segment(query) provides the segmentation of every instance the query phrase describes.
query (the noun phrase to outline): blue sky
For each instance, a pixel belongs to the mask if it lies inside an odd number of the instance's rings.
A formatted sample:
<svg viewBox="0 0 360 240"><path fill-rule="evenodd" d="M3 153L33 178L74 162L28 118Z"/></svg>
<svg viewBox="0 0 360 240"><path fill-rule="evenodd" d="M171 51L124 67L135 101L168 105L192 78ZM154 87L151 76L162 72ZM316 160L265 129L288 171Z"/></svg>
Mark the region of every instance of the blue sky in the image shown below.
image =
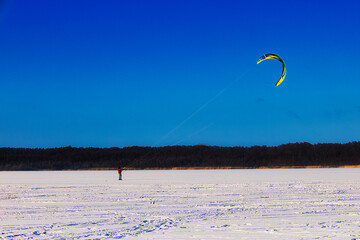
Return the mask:
<svg viewBox="0 0 360 240"><path fill-rule="evenodd" d="M43 1L7 0L0 5L0 147L58 147L70 145L79 147L150 146L205 144L227 146L276 145L292 142L346 142L360 140L360 69L358 61L360 54L360 1L303 1L299 2L279 1L145 1ZM270 59L256 66L257 58L270 51L281 55L287 64L288 74L281 86L274 88L281 73L281 63Z"/></svg>

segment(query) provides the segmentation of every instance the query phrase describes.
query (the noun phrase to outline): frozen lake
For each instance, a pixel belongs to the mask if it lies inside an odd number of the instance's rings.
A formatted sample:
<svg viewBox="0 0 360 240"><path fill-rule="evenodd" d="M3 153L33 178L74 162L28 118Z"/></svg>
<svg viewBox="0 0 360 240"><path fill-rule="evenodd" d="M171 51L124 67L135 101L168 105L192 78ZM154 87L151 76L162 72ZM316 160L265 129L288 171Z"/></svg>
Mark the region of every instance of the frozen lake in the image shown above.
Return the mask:
<svg viewBox="0 0 360 240"><path fill-rule="evenodd" d="M193 170L151 171L125 171L120 182L116 171L49 171L27 172L0 172L0 239L136 239L296 239L360 239L360 169L261 169L257 170Z"/></svg>

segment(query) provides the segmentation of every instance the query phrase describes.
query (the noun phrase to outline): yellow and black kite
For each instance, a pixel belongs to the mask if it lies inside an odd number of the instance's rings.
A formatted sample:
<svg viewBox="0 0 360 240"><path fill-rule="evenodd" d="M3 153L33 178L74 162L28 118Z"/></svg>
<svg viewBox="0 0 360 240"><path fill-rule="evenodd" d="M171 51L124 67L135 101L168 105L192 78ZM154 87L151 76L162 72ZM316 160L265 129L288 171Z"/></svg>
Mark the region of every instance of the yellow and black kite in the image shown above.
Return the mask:
<svg viewBox="0 0 360 240"><path fill-rule="evenodd" d="M274 59L279 61L283 64L283 68L281 77L280 78L276 84L276 87L281 84L284 79L285 79L286 73L286 68L285 64L283 60L279 55L273 53L269 53L264 55L258 59L257 64L258 64L263 61L269 59Z"/></svg>

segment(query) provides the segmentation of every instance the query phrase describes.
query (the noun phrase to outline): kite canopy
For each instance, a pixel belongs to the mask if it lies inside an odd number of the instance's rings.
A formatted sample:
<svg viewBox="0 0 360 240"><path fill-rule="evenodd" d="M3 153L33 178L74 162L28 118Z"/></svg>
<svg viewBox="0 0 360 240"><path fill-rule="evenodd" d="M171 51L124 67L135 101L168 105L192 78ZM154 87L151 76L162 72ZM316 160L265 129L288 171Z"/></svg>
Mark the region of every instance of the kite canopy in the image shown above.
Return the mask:
<svg viewBox="0 0 360 240"><path fill-rule="evenodd" d="M258 64L263 61L269 59L274 59L279 61L283 64L283 68L281 77L280 78L276 84L276 87L281 84L284 79L286 75L286 68L285 64L283 60L279 55L273 53L269 53L264 55L258 59L257 64Z"/></svg>

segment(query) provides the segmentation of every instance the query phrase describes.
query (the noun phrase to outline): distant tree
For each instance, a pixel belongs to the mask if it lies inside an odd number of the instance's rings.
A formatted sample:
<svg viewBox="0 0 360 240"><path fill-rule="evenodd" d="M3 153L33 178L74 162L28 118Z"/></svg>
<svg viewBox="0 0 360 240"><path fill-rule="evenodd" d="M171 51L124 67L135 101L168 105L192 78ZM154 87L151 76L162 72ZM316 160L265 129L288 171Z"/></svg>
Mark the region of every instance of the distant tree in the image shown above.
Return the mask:
<svg viewBox="0 0 360 240"><path fill-rule="evenodd" d="M116 168L120 166L139 169L152 168L193 167L243 167L247 168L270 167L295 166L312 166L316 165L325 166L360 165L360 142L354 142L343 144L325 143L327 144L312 144L306 142L302 143L294 143L286 144L275 147L260 146L244 147L223 147L203 145L187 146L143 147L138 146L121 148L114 147L110 148L75 148L70 146L59 148L49 148L45 149L39 148L0 148L0 170L35 170L48 169L52 170L75 169L104 168Z"/></svg>

